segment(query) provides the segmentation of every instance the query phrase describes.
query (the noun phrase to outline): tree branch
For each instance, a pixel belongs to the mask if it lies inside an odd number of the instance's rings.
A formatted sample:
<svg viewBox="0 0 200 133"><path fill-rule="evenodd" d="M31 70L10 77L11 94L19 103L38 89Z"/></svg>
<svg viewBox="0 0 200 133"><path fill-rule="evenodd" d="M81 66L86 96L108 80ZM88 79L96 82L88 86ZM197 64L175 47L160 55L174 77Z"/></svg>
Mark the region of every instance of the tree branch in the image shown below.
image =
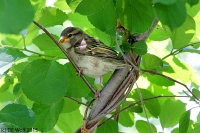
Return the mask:
<svg viewBox="0 0 200 133"><path fill-rule="evenodd" d="M129 86L129 90L127 91L131 91L132 88L131 87L132 85L133 86L136 80L129 83L128 77L128 73L130 74L130 71L127 67L125 67L122 69L116 70L107 83L101 92L100 97L100 98L95 100L94 105L92 108L92 109L88 118L88 122L86 127L91 131L97 127L101 120L108 112L109 111L111 111L115 108L120 105L120 104L126 97L128 93L126 93L124 97L120 101L116 103L111 100L117 90L120 90L119 93L121 93L121 90L119 88L123 81L127 80L127 83L125 83ZM158 21L157 18L155 18L150 29L148 31L141 35L137 35L136 40L139 41L143 40L144 41L146 40L152 31L155 27ZM133 68L133 73L131 73L131 74L136 75L137 75L138 71L137 68ZM113 104L110 108L106 108L109 104ZM80 133L80 127L76 132L76 133ZM131 85L130 87L130 83L131 83ZM138 62L140 62L139 60Z"/></svg>

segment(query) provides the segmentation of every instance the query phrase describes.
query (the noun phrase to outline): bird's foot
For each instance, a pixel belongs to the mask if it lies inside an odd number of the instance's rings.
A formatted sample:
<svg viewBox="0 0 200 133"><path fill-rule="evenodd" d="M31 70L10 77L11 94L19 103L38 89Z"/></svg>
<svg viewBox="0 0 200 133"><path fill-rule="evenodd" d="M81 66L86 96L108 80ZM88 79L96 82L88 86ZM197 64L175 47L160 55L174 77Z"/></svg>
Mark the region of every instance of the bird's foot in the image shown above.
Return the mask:
<svg viewBox="0 0 200 133"><path fill-rule="evenodd" d="M77 71L77 75L80 76L82 74L83 70L87 69L86 68L80 67Z"/></svg>
<svg viewBox="0 0 200 133"><path fill-rule="evenodd" d="M100 95L101 89L97 89L97 90L94 97L95 99L99 99L100 97Z"/></svg>
<svg viewBox="0 0 200 133"><path fill-rule="evenodd" d="M81 128L81 133L89 133L91 132L87 129L85 123Z"/></svg>

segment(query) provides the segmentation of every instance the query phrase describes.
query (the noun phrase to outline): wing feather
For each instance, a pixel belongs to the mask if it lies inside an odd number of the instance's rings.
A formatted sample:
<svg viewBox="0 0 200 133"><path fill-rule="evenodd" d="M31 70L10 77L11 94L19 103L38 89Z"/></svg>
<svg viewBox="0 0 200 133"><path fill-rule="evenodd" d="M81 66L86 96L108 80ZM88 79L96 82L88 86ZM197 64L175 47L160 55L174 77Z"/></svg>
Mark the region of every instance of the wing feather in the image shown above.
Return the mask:
<svg viewBox="0 0 200 133"><path fill-rule="evenodd" d="M101 57L110 58L121 59L117 56L117 52L112 49L104 44L100 41L95 39L95 38L88 36L87 36L84 38L87 45L84 50L83 48L82 50L80 43L82 42L80 42L76 44L75 43L74 49L75 47L75 53L85 55L92 56Z"/></svg>

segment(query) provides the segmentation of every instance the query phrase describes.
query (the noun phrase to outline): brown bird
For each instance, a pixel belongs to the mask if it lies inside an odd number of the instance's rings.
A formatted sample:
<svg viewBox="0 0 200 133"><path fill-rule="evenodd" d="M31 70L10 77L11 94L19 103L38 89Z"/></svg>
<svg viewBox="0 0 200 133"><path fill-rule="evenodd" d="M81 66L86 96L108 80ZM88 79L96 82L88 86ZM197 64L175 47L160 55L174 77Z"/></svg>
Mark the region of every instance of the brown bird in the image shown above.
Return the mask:
<svg viewBox="0 0 200 133"><path fill-rule="evenodd" d="M112 49L93 37L92 37L87 34L82 30L78 28L72 27L67 27L62 31L59 42L60 43L64 44L64 46L66 50L69 54L77 66L78 66L82 73L88 76L96 79L106 74L111 71L122 68L126 66L126 64L123 59L117 56L117 52L113 50Z"/></svg>

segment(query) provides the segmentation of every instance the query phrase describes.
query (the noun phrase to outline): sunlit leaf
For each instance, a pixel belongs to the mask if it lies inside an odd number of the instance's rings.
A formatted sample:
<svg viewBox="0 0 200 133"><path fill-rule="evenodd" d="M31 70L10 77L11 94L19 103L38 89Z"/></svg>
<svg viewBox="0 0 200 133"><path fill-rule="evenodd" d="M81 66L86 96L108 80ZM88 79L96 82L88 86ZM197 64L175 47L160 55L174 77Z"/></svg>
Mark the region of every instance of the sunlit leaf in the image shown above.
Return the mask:
<svg viewBox="0 0 200 133"><path fill-rule="evenodd" d="M163 105L162 103L161 110L162 110L160 116L159 116L162 128L171 127L176 125L176 123L177 125L181 116L184 113L185 109L185 105L186 107L185 103L182 102L178 100L171 99L167 99Z"/></svg>

